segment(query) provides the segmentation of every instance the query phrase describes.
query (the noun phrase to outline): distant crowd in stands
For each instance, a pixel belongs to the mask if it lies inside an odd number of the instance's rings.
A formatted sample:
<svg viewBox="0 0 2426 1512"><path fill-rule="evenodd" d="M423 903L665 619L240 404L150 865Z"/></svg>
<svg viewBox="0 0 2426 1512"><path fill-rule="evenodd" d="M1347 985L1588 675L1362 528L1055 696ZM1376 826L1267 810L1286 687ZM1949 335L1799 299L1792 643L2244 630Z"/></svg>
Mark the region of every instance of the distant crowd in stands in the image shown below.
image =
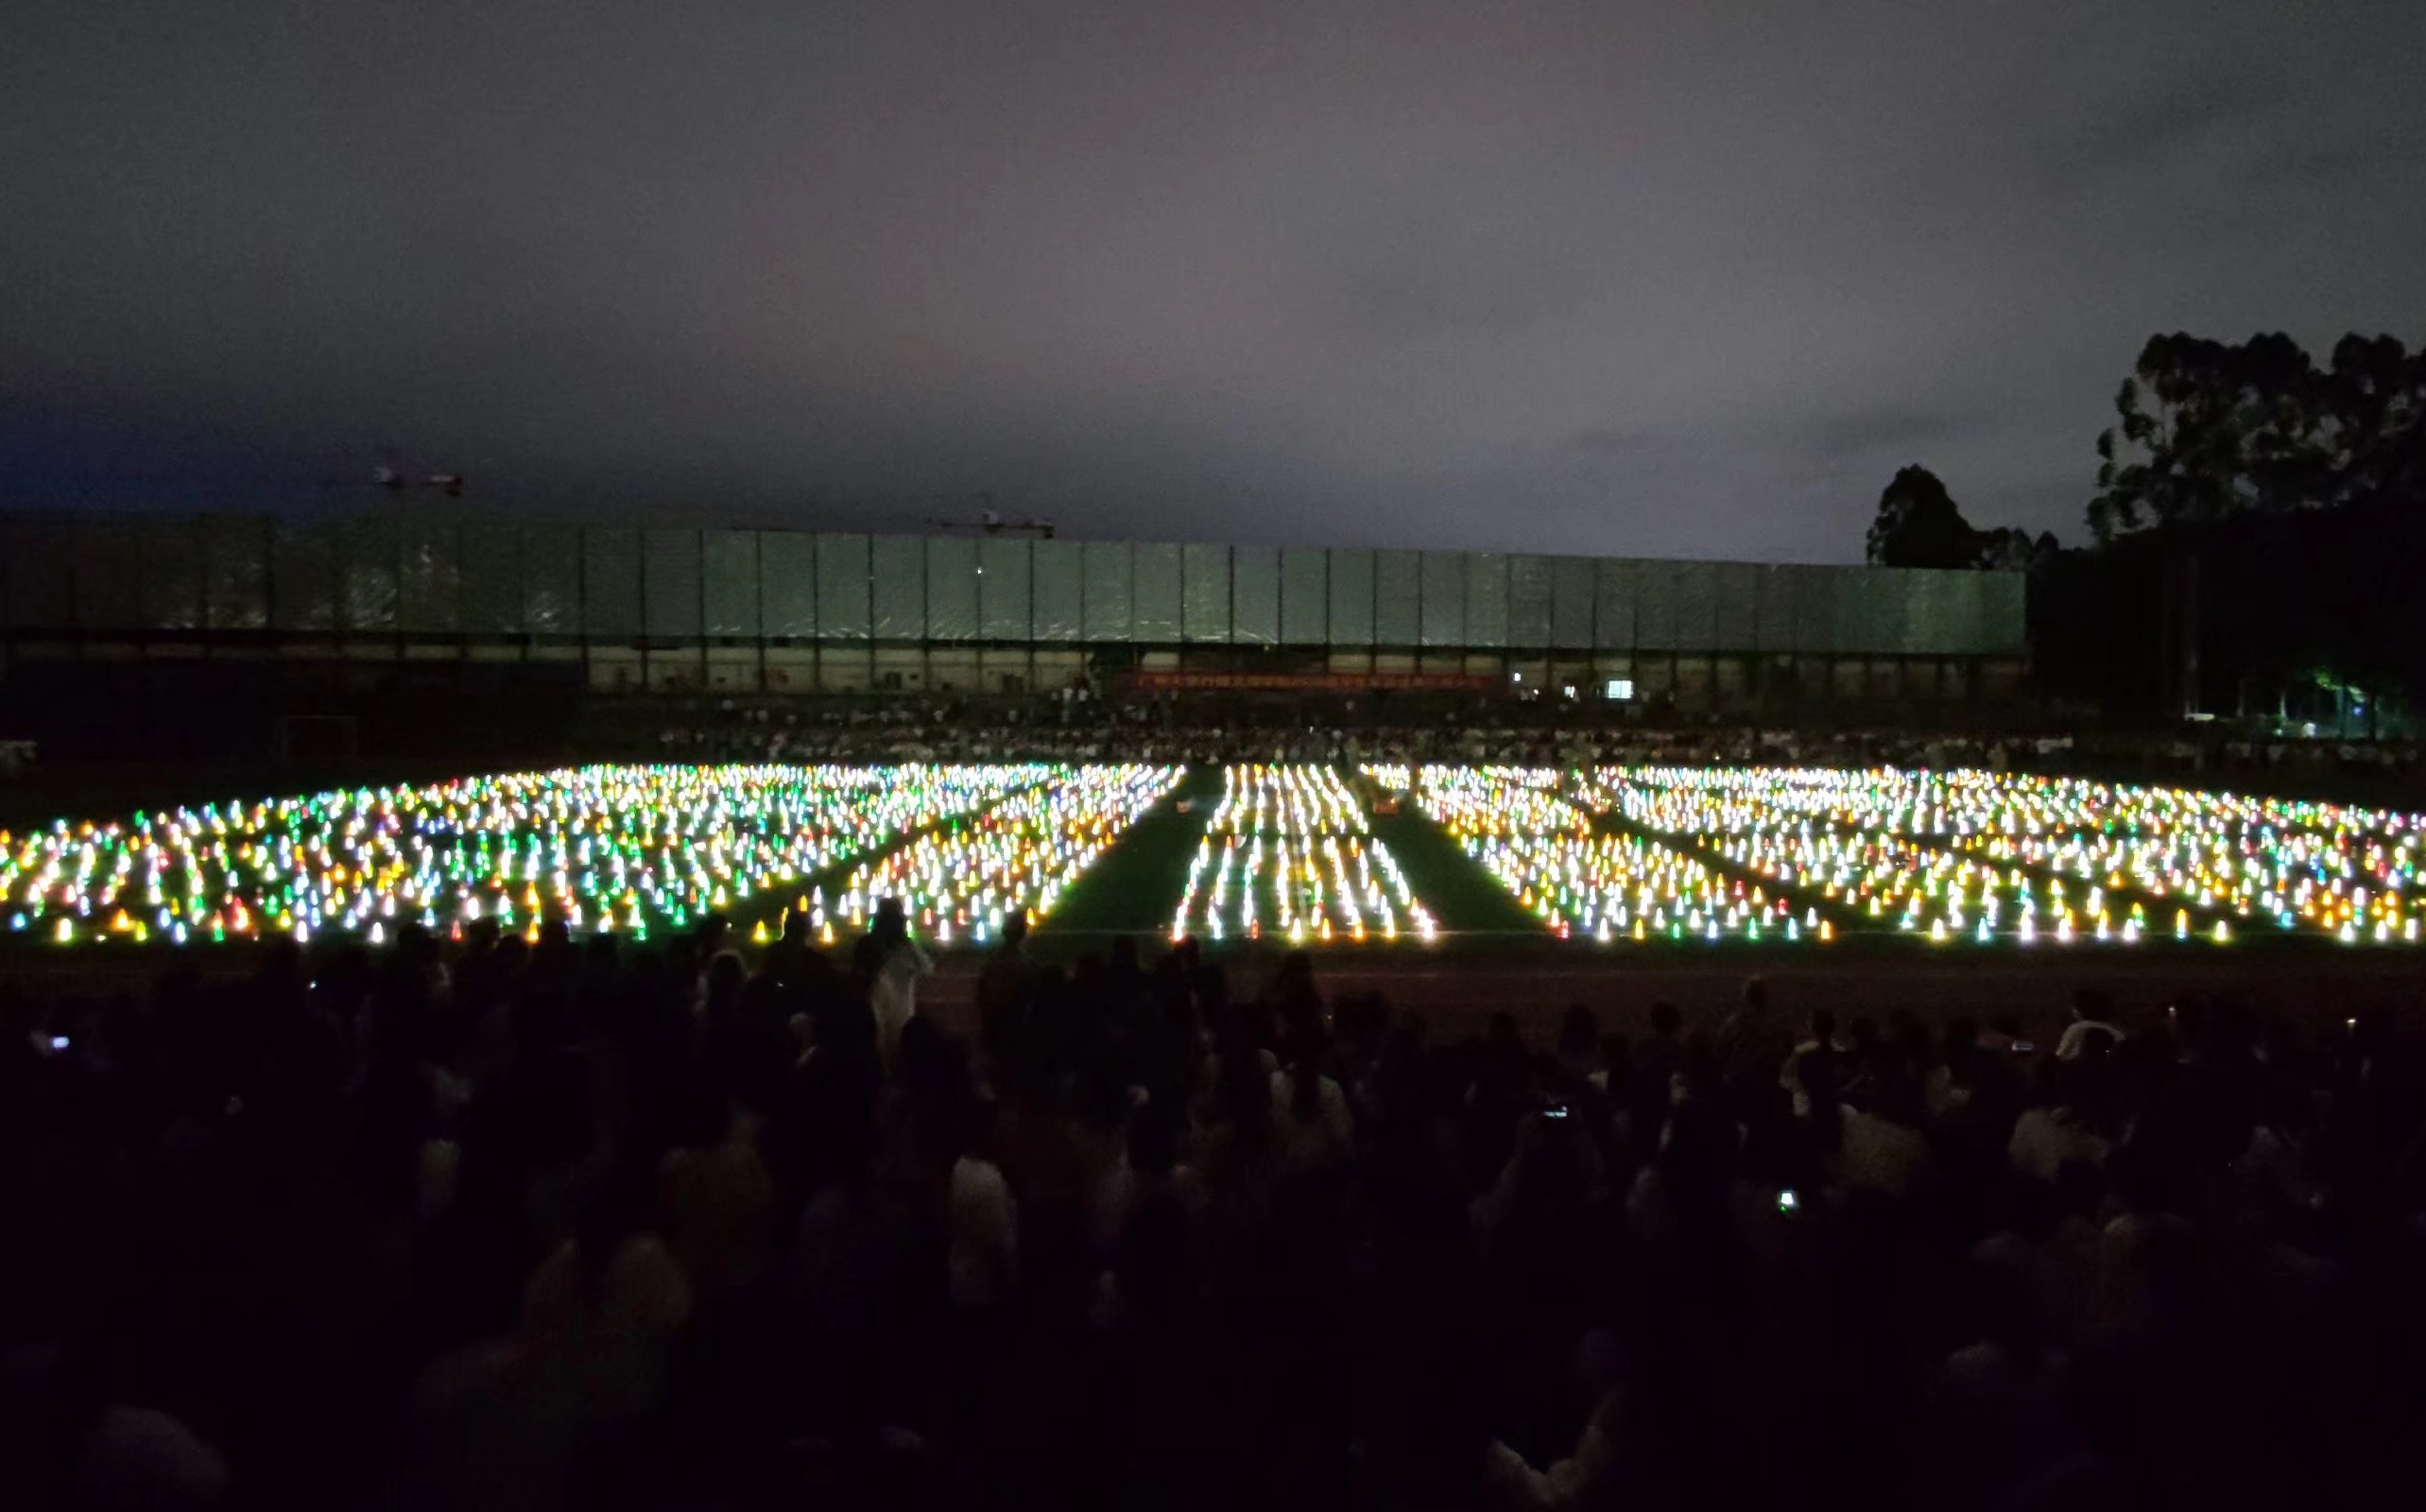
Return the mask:
<svg viewBox="0 0 2426 1512"><path fill-rule="evenodd" d="M2229 730L2146 735L1826 728L1651 719L1591 718L1572 706L1436 696L1365 696L1324 708L1181 697L1123 702L1077 691L1021 700L910 694L857 702L726 699L634 706L595 731L596 751L633 760L783 762L984 761L1437 761L1527 765L1626 764L1957 766L2169 782L2300 789L2322 784L2376 801L2426 800L2426 746L2416 742L2263 738Z"/></svg>
<svg viewBox="0 0 2426 1512"><path fill-rule="evenodd" d="M0 1064L0 1462L10 1507L2263 1507L2400 1504L2426 1417L2426 1055L2411 1022L2374 1011L2262 1022L2215 1001L2131 1021L2084 995L2059 1040L2030 1043L1951 1012L1937 1023L1804 1012L1753 982L1717 1022L1630 1004L1629 1031L1578 1005L1532 1043L1510 1014L1428 1022L1375 996L1329 997L1302 954L1254 979L1181 944L1149 960L1128 940L1069 970L1039 961L1016 928L981 968L969 1033L919 1009L925 961L893 921L832 957L797 934L747 957L714 922L670 944L489 934L309 957L282 942L235 980L172 968L139 1003L9 1005Z"/></svg>

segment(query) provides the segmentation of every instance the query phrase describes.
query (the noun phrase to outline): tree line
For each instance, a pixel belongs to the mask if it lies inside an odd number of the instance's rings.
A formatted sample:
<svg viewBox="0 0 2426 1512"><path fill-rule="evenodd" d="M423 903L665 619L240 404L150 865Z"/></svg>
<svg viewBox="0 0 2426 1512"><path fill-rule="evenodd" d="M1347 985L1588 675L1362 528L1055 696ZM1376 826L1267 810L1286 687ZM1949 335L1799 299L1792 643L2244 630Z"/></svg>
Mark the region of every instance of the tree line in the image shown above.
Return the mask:
<svg viewBox="0 0 2426 1512"><path fill-rule="evenodd" d="M2284 334L2261 334L2236 345L2178 333L2151 336L2115 395L2116 421L2096 437L2095 491L2084 510L2091 544L2066 552L2052 535L1973 527L1938 476L1920 465L1902 467L1884 490L1867 540L1868 560L1889 566L2031 571L2033 650L2044 691L2090 698L2119 713L2148 702L2239 712L2297 685L2426 704L2426 640L2415 623L2426 601L2426 354L2391 336L2344 335L2322 364Z"/></svg>

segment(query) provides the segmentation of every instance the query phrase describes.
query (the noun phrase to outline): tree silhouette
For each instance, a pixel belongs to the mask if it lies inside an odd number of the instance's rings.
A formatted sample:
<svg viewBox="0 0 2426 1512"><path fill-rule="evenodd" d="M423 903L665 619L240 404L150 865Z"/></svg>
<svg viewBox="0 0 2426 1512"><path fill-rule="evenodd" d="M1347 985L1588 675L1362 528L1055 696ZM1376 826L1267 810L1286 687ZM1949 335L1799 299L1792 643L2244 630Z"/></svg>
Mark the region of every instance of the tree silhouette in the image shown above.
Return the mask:
<svg viewBox="0 0 2426 1512"><path fill-rule="evenodd" d="M1878 510L1867 535L1867 558L1872 564L1895 567L1970 568L1979 567L1988 540L1970 524L1939 478L1926 468L1911 464L1898 471L1881 495Z"/></svg>
<svg viewBox="0 0 2426 1512"><path fill-rule="evenodd" d="M2278 332L2233 346L2178 333L2152 336L2116 395L2118 422L2097 438L2099 492L2088 507L2089 522L2102 542L2144 527L2171 530L2207 528L2247 514L2280 515L2418 493L2426 464L2419 439L2426 427L2426 354L2412 355L2395 337L2345 336L2322 370L2296 342Z"/></svg>

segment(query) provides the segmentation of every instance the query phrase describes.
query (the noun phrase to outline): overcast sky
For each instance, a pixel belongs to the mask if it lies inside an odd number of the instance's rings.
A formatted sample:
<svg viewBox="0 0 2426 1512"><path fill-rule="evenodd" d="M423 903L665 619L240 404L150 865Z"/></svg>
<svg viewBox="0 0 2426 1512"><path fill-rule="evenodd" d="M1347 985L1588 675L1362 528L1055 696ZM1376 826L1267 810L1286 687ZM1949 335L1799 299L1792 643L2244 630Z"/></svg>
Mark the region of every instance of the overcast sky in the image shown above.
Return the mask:
<svg viewBox="0 0 2426 1512"><path fill-rule="evenodd" d="M742 3L489 0L159 5L11 0L0 37L0 503L315 505L322 477L365 473L383 450L471 475L475 497L500 509L868 525L972 510L976 490L1086 536L1427 545L1810 560L1853 560L1881 486L1905 461L1935 467L1973 518L2076 538L2114 388L2150 332L2286 330L2320 352L2348 328L2426 337L2426 4L1890 0L1492 4L1480 0Z"/></svg>

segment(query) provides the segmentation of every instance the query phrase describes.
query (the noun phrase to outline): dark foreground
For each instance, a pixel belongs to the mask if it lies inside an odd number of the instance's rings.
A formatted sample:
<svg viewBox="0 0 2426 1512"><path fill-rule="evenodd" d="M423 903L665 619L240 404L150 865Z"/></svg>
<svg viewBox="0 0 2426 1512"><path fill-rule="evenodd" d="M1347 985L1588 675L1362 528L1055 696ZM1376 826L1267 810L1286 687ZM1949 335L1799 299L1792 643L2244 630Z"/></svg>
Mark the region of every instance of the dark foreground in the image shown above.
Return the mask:
<svg viewBox="0 0 2426 1512"><path fill-rule="evenodd" d="M1374 993L1450 1032L1505 1011L1528 1034L1549 1035L1570 1005L1583 1005L1611 1028L1639 1033L1654 1002L1674 1004L1688 1022L1713 1025L1739 1004L1746 980L1758 976L1793 1015L1826 1008L1842 1020L1901 1011L1936 1025L1954 1016L2004 1022L2048 1039L2064 1025L2076 993L2102 992L2126 1013L2150 1016L2193 998L2222 998L2263 1016L2331 1022L2368 1009L2426 1008L2426 950L2342 949L2308 940L2280 949L2264 941L2231 948L2158 946L2146 950L1933 951L1925 947L1869 949L1865 941L1832 948L1596 948L1529 938L1511 942L1309 952L1326 996ZM0 1004L15 998L33 1005L137 1001L166 971L189 970L211 981L242 977L255 958L249 947L68 952L0 941ZM974 1032L976 980L988 957L980 951L937 952L934 975L919 988L920 1006L955 1032ZM1075 971L1091 956L1108 957L1119 935L1047 930L1029 948L1038 963ZM1209 956L1237 988L1252 994L1280 971L1286 951L1252 946ZM1150 959L1168 948L1161 936L1139 932L1129 944Z"/></svg>
<svg viewBox="0 0 2426 1512"><path fill-rule="evenodd" d="M948 959L904 1021L905 951L729 953L688 939L649 951L559 938L316 955L282 948L182 957L17 954L0 966L0 1451L14 1505L770 1508L807 1505L1447 1507L2383 1505L2426 1424L2426 1067L2414 966L2397 955L2210 952L2007 958L1477 952L1223 959L1130 945Z"/></svg>

